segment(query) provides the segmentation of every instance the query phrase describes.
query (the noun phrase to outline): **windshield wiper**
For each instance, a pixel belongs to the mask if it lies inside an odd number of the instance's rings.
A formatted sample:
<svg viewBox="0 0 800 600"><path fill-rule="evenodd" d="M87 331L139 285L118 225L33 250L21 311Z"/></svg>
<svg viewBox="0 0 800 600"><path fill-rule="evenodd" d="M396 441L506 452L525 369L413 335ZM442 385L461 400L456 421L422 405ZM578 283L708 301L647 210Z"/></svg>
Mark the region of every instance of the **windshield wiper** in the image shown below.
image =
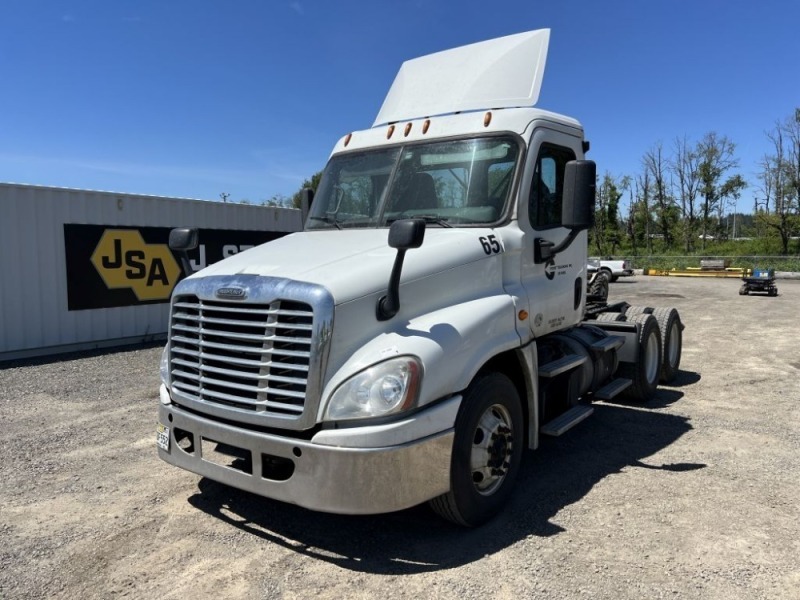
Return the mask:
<svg viewBox="0 0 800 600"><path fill-rule="evenodd" d="M452 225L449 223L447 218L439 217L441 216L430 214L432 215L415 215L414 218L419 218L425 220L426 223L434 223L440 225L441 227L452 228Z"/></svg>
<svg viewBox="0 0 800 600"><path fill-rule="evenodd" d="M332 224L336 226L336 228L340 230L343 229L339 220L335 216L329 215L319 216L315 215L311 215L309 218L312 220L322 221L328 224Z"/></svg>
<svg viewBox="0 0 800 600"><path fill-rule="evenodd" d="M424 214L420 215L403 215L387 219L387 224L391 224L395 221L403 219L422 219L427 223L437 224L443 227L450 228L454 227L448 222L448 219L434 214Z"/></svg>

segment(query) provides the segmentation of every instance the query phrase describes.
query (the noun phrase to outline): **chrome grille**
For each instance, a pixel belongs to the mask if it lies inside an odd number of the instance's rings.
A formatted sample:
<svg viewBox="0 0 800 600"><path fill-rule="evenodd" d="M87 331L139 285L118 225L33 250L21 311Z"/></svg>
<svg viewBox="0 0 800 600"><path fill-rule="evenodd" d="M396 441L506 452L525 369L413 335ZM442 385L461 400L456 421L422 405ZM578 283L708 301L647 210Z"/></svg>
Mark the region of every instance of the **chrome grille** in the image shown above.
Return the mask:
<svg viewBox="0 0 800 600"><path fill-rule="evenodd" d="M173 301L170 328L170 371L172 387L191 400L213 405L251 411L267 416L298 417L303 414L306 400L313 339L313 308L306 303L284 300L261 304L202 300L195 295L177 296Z"/></svg>

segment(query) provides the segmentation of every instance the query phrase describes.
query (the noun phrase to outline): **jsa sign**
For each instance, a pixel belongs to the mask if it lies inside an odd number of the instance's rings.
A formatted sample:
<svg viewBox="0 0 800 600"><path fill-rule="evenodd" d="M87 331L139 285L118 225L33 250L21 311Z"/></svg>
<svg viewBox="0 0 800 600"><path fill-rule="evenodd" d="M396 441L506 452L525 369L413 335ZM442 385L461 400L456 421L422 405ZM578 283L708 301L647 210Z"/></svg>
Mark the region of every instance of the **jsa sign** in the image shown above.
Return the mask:
<svg viewBox="0 0 800 600"><path fill-rule="evenodd" d="M174 286L177 282L181 272L180 267L166 244L146 244L139 231L133 230L105 229L91 258L92 263L108 289L131 289L139 301L158 300L168 299Z"/></svg>
<svg viewBox="0 0 800 600"><path fill-rule="evenodd" d="M65 224L64 228L68 290L68 310L80 310L165 302L169 300L172 290L181 276L181 265L168 246L169 227L118 227L98 225ZM284 232L272 232L200 229L200 246L190 254L190 262L193 270L198 270L212 263L254 246L282 236Z"/></svg>

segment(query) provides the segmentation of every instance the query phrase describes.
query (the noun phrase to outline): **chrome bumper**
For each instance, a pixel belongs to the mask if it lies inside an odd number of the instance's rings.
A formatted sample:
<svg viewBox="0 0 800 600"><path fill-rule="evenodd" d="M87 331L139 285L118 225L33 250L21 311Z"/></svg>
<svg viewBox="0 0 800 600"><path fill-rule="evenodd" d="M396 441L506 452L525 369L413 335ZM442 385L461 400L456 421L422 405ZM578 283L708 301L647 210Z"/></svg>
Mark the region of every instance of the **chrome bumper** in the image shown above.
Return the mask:
<svg viewBox="0 0 800 600"><path fill-rule="evenodd" d="M167 462L219 482L260 495L318 511L346 514L373 514L401 510L421 503L448 491L453 433L451 429L410 442L384 447L358 448L327 445L256 432L227 425L185 411L176 405L161 403L159 407L159 422L170 429L168 451L158 447L158 455ZM203 446L210 448L214 441L235 448L239 456L251 456L244 471L203 457ZM189 453L176 442L176 431L191 433L193 443ZM269 464L275 462L275 457L282 465L294 467L282 470L281 480L270 478ZM381 426L372 426L373 439L381 438L373 434Z"/></svg>

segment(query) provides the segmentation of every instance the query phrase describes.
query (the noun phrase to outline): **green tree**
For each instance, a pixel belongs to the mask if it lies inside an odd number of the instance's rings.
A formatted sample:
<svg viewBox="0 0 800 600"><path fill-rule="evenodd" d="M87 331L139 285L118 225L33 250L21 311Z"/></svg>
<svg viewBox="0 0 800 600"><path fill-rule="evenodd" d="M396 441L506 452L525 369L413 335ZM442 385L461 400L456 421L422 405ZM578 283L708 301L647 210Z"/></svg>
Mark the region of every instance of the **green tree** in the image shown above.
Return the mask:
<svg viewBox="0 0 800 600"><path fill-rule="evenodd" d="M260 201L260 206L273 207L287 207L291 206L290 199L285 196L279 194L275 194L268 199Z"/></svg>
<svg viewBox="0 0 800 600"><path fill-rule="evenodd" d="M674 198L671 194L667 176L669 172L669 163L665 156L662 143L658 142L649 150L645 154L642 159L643 168L647 171L651 184L652 205L655 223L660 231L659 235L663 240L664 247L669 248L673 245L674 233L678 221L677 209Z"/></svg>
<svg viewBox="0 0 800 600"><path fill-rule="evenodd" d="M701 242L701 248L705 250L707 240L711 235L711 230L718 235L721 229L721 222L726 206L726 201L737 200L741 192L747 185L743 178L738 173L728 174L732 170L738 168L738 160L734 157L735 144L724 136L720 136L715 132L708 132L698 144L696 152L699 158L700 195L702 199ZM712 216L716 216L716 226L712 228Z"/></svg>
<svg viewBox="0 0 800 600"><path fill-rule="evenodd" d="M765 155L762 161L759 176L761 183L761 191L764 196L763 210L757 212L759 221L777 233L781 242L781 252L785 255L789 253L789 241L800 229L800 109L796 109L794 117L787 118L784 122L778 122L771 131L767 132L767 137L771 144L773 153Z"/></svg>
<svg viewBox="0 0 800 600"><path fill-rule="evenodd" d="M699 171L700 157L685 136L675 140L673 157L669 164L673 177L673 187L680 213L680 226L684 252L688 254L694 250L698 225L700 209L698 202L700 195L700 175Z"/></svg>
<svg viewBox="0 0 800 600"><path fill-rule="evenodd" d="M603 175L603 181L597 188L596 195L595 222L593 230L594 244L599 255L616 252L619 241L619 224L618 220L619 202L628 183L627 178L617 179L608 172Z"/></svg>
<svg viewBox="0 0 800 600"><path fill-rule="evenodd" d="M302 193L304 188L311 188L315 193L318 188L323 172L324 171L319 171L304 181L297 192L291 197L291 206L295 208L300 208L301 206Z"/></svg>

